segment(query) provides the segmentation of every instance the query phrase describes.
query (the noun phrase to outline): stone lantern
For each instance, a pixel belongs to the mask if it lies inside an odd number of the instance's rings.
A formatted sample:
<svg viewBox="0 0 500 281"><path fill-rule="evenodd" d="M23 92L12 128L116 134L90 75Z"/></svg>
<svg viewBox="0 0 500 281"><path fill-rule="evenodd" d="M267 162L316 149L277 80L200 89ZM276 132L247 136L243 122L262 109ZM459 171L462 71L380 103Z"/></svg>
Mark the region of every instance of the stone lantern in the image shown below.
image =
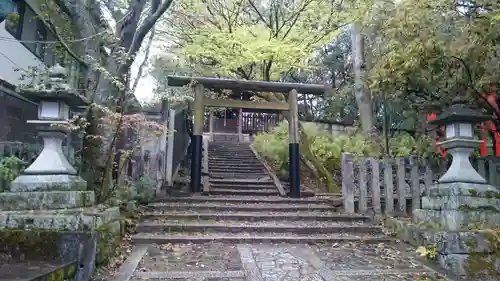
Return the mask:
<svg viewBox="0 0 500 281"><path fill-rule="evenodd" d="M468 157L481 142L474 139L473 129L475 124L491 118L467 107L463 98L459 96L453 100L451 107L429 123L446 127L446 139L439 144L448 150L452 156L452 163L447 172L434 184L427 190L421 200L421 209L414 209L413 214L415 228L410 231L410 236L419 238L418 245L435 245L440 265L455 274L462 276L469 274L469 258L480 256L485 260L489 260L493 250L486 246L489 242L478 232L478 228L497 228L500 223L500 194L494 186L487 184L486 180L473 168ZM500 265L500 259L493 258L492 262ZM474 276L473 280L482 280ZM473 248L469 245L479 245Z"/></svg>
<svg viewBox="0 0 500 281"><path fill-rule="evenodd" d="M22 90L23 96L39 104L38 107L38 120L30 120L26 122L36 125L39 135L43 140L43 149L36 159L29 167L24 170L22 174L11 183L11 191L15 192L55 190L86 190L86 183L78 176L76 171L66 158L63 152L62 144L69 132L68 127L68 120L70 111L70 107L76 107L88 105L86 99L73 91L66 83L67 73L65 69L59 65L55 65L49 71L48 80L43 84L34 88Z"/></svg>
<svg viewBox="0 0 500 281"><path fill-rule="evenodd" d="M448 170L438 181L440 183L451 183L455 182L474 183L484 184L486 181L472 166L469 160L469 156L479 145L482 141L474 139L474 125L491 119L491 117L483 114L470 108L465 104L465 100L459 95L453 99L452 104L449 109L439 115L436 119L428 123L439 126L445 126L445 140L439 143L444 148L448 149L452 157L452 163Z"/></svg>

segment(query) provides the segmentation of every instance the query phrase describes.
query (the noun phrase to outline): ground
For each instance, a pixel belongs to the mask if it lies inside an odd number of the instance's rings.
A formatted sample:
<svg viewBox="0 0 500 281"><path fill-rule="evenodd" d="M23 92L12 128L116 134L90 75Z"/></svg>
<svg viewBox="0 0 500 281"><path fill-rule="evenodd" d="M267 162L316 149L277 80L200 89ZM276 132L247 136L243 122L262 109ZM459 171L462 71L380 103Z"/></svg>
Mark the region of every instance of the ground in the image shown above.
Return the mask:
<svg viewBox="0 0 500 281"><path fill-rule="evenodd" d="M307 281L428 281L445 280L435 271L412 257L413 252L402 245L353 243L316 244L312 245L299 244L227 244L213 242L202 244L174 244L152 245L148 246L148 250L140 260L132 276L132 281L148 280L177 281L288 281L296 280Z"/></svg>

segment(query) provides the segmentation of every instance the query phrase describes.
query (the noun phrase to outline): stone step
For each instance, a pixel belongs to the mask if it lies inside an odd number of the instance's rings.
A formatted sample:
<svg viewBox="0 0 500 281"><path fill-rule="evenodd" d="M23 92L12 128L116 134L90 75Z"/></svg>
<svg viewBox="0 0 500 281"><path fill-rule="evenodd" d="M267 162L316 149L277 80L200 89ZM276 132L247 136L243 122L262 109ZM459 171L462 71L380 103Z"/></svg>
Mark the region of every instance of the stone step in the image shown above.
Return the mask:
<svg viewBox="0 0 500 281"><path fill-rule="evenodd" d="M338 206L342 205L342 198L338 198L334 200L329 199L315 198L302 198L298 199L285 197L273 196L264 197L256 196L190 196L192 197L160 198L156 199L155 202L160 203L176 202L197 203L205 202L220 203L227 203L232 204L243 203L241 204L250 203L288 204L333 204L334 206Z"/></svg>
<svg viewBox="0 0 500 281"><path fill-rule="evenodd" d="M283 235L276 235L273 233L240 233L236 234L218 233L214 233L207 235L203 233L186 235L182 234L160 234L138 233L131 236L132 242L143 244L149 244L154 243L158 244L177 243L206 243L210 242L229 243L296 243L319 243L323 242L334 243L345 243L362 242L366 243L397 242L395 238L379 235L354 235L350 234L346 235L338 234L301 235L292 233L287 233Z"/></svg>
<svg viewBox="0 0 500 281"><path fill-rule="evenodd" d="M0 193L0 210L5 211L28 210L64 209L88 207L93 206L95 202L95 195L93 191L36 191L31 192L8 192Z"/></svg>
<svg viewBox="0 0 500 281"><path fill-rule="evenodd" d="M210 153L209 151L209 159L226 158L234 158L232 159L239 158L256 158L256 156L252 153L238 153L234 152L222 153Z"/></svg>
<svg viewBox="0 0 500 281"><path fill-rule="evenodd" d="M254 179L210 179L210 183L213 184L217 184L238 185L273 185L274 187L274 182L270 179L268 175L264 176L266 177L262 177L263 179L264 180Z"/></svg>
<svg viewBox="0 0 500 281"><path fill-rule="evenodd" d="M255 154L251 151L214 151L208 150L209 156L217 156L221 157L232 156L255 156Z"/></svg>
<svg viewBox="0 0 500 281"><path fill-rule="evenodd" d="M215 168L209 167L209 171L210 173L221 174L248 174L250 175L255 174L259 175L266 174L266 172L263 168L259 169L255 169L251 170L247 169L243 169L223 168Z"/></svg>
<svg viewBox="0 0 500 281"><path fill-rule="evenodd" d="M209 147L207 148L214 150L251 150L249 145L233 145L230 144L226 145L209 145Z"/></svg>
<svg viewBox="0 0 500 281"><path fill-rule="evenodd" d="M225 221L229 220L236 221L275 221L284 222L307 221L313 221L346 222L367 222L371 220L371 218L367 216L351 214L344 214L333 212L310 212L306 211L298 212L283 212L279 213L265 212L203 212L203 213L188 211L183 212L145 212L142 217L146 219L186 220L194 220L198 219L202 220L219 221Z"/></svg>
<svg viewBox="0 0 500 281"><path fill-rule="evenodd" d="M244 171L242 172L248 171L252 172L257 171L255 172L263 171L265 170L263 166L262 165L258 166L257 165L253 166L246 166L226 165L209 165L209 170L212 171Z"/></svg>
<svg viewBox="0 0 500 281"><path fill-rule="evenodd" d="M238 233L242 232L265 233L272 233L279 234L283 233L306 234L325 234L340 233L344 234L348 233L355 234L382 234L381 227L363 223L347 223L317 222L313 221L303 222L298 221L294 222L280 222L276 221L260 222L216 221L218 222L202 221L157 221L150 221L142 222L137 225L137 232L161 233L180 232L224 233Z"/></svg>
<svg viewBox="0 0 500 281"><path fill-rule="evenodd" d="M236 185L224 184L211 184L210 187L212 189L222 189L241 190L263 190L270 189L274 190L277 188L273 185L275 184L261 185L242 185L234 184Z"/></svg>
<svg viewBox="0 0 500 281"><path fill-rule="evenodd" d="M211 202L203 203L182 203L179 202L175 203L152 203L147 206L150 210L176 210L219 211L248 211L252 212L270 211L279 212L302 211L336 211L336 207L326 204L287 204L265 203L252 204L232 203L209 203Z"/></svg>
<svg viewBox="0 0 500 281"><path fill-rule="evenodd" d="M237 157L233 155L234 156L222 157L209 157L209 163L218 163L222 164L231 163L240 163L243 165L248 165L248 162L250 165L254 165L259 163L262 164L257 157Z"/></svg>
<svg viewBox="0 0 500 281"><path fill-rule="evenodd" d="M251 173L247 173L249 178L249 180L256 180L253 178L258 177L269 177L266 170L262 169L263 170L254 170L246 171ZM212 172L210 173L219 174L228 174L227 179L231 179L231 174L236 174L236 175L240 174L245 171L241 170L231 170L227 171L227 170L223 172ZM255 177L250 175L254 174L255 176ZM237 178L239 177L234 177Z"/></svg>
<svg viewBox="0 0 500 281"><path fill-rule="evenodd" d="M240 163L244 164L248 163L252 164L257 163L261 163L258 158L254 157L244 157L246 158L240 157L233 157L235 156L229 157L221 157L209 156L209 162L214 163Z"/></svg>
<svg viewBox="0 0 500 281"><path fill-rule="evenodd" d="M247 179L251 178L256 180L262 177L264 177L268 175L266 174L257 174L253 173L249 174L237 173L210 173L210 177L214 179L228 179L226 178L235 179Z"/></svg>
<svg viewBox="0 0 500 281"><path fill-rule="evenodd" d="M248 144L230 143L213 143L208 146L211 149L250 149L250 145Z"/></svg>
<svg viewBox="0 0 500 281"><path fill-rule="evenodd" d="M247 170L251 170L255 169L256 170L260 170L264 168L264 167L261 163L257 164L238 164L238 165L222 163L219 163L215 164L209 164L209 168L228 169Z"/></svg>
<svg viewBox="0 0 500 281"><path fill-rule="evenodd" d="M253 164L258 163L262 163L255 157L236 157L233 155L234 156L222 157L209 157L209 163L249 163Z"/></svg>
<svg viewBox="0 0 500 281"><path fill-rule="evenodd" d="M254 189L232 189L216 188L212 188L211 186L210 190L210 194L215 195L232 195L253 196L267 196L278 195L278 193L277 189L260 189L262 190Z"/></svg>
<svg viewBox="0 0 500 281"><path fill-rule="evenodd" d="M253 153L253 151L248 147L209 147L208 151L214 152L215 153L236 152L249 153Z"/></svg>
<svg viewBox="0 0 500 281"><path fill-rule="evenodd" d="M252 167L258 166L262 167L262 163L260 161L256 160L247 161L243 160L230 160L226 161L209 161L209 167L214 166L224 166L243 167Z"/></svg>

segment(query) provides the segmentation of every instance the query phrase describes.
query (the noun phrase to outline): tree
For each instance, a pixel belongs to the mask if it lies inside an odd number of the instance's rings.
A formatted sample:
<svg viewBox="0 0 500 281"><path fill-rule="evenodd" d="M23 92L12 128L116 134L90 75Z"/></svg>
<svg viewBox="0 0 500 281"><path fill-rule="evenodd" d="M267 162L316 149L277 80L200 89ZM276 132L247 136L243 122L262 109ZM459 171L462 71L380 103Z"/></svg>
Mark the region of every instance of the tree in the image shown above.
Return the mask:
<svg viewBox="0 0 500 281"><path fill-rule="evenodd" d="M350 7L341 1L309 0L283 1L233 0L213 0L207 1L191 0L177 3L167 20L168 26L173 28L167 34L176 40L176 45L168 50L184 60L192 73L207 76L231 77L252 80L279 81L284 79L288 73L298 70L307 70L311 60L319 49L333 40L346 24L354 13L351 8L361 8L351 3ZM301 151L305 161L310 161L325 180L330 189L334 189L332 177L312 153L308 136L301 129ZM286 101L286 95L267 93L256 93L257 97L270 101Z"/></svg>
<svg viewBox="0 0 500 281"><path fill-rule="evenodd" d="M387 93L394 104L405 105L407 111L414 110L421 111L428 109L439 111L442 107L447 105L460 90L465 90L471 93L470 98L479 106L490 112L495 111L484 102L483 93L488 93L493 86L498 96L498 79L500 72L498 48L497 44L500 37L500 23L497 18L500 7L497 1L432 1L428 0L408 1L399 2L394 6L377 32L381 47L381 51L374 59L373 67L370 71L369 83L373 92L380 94Z"/></svg>
<svg viewBox="0 0 500 281"><path fill-rule="evenodd" d="M130 68L147 35L172 4L172 0L132 0L128 1L110 0L92 0L84 1L62 0L45 0L40 17L44 18L51 26L52 31L60 42L81 62L89 67L87 78L88 84L85 92L91 101L107 106L109 110L103 110L102 106L93 105L89 107L86 116L88 123L83 141L83 166L89 171L84 171L84 176L94 188L107 188L111 183L111 171L113 171L115 154L120 132L126 119L124 115L134 106L135 98L130 90ZM118 121L113 123L116 127L103 129L102 122L104 116L114 113L119 113ZM105 9L109 10L116 23L115 30L110 30L110 25L106 22ZM116 115L109 118L116 119ZM89 136L103 136L98 138Z"/></svg>

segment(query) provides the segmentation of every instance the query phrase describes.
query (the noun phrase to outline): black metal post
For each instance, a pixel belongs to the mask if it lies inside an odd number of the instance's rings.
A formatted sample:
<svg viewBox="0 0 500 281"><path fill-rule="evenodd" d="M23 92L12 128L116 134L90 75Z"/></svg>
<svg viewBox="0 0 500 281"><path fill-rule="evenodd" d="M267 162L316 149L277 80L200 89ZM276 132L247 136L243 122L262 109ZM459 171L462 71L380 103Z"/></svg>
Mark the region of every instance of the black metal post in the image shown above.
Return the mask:
<svg viewBox="0 0 500 281"><path fill-rule="evenodd" d="M191 141L192 141L191 148L192 146L191 171L191 183L190 181L191 192L198 193L196 192L201 192L201 185L202 163L202 135L193 135Z"/></svg>
<svg viewBox="0 0 500 281"><path fill-rule="evenodd" d="M300 189L300 164L299 143L290 143L289 146L289 179L290 193L290 197L295 198L300 198L301 194Z"/></svg>
<svg viewBox="0 0 500 281"><path fill-rule="evenodd" d="M191 169L191 181L190 183L191 191L196 193L202 191L201 181L202 171L202 161L203 139L202 134L203 136L204 106L203 100L204 98L204 88L202 84L197 84L194 88L195 99L194 102L194 106L193 135L191 139L192 154Z"/></svg>
<svg viewBox="0 0 500 281"><path fill-rule="evenodd" d="M290 91L288 100L289 104L289 121L288 119L289 127L289 183L290 191L289 196L293 198L300 198L301 194L300 187L300 165L299 142L299 128L297 96L297 91L294 89Z"/></svg>

